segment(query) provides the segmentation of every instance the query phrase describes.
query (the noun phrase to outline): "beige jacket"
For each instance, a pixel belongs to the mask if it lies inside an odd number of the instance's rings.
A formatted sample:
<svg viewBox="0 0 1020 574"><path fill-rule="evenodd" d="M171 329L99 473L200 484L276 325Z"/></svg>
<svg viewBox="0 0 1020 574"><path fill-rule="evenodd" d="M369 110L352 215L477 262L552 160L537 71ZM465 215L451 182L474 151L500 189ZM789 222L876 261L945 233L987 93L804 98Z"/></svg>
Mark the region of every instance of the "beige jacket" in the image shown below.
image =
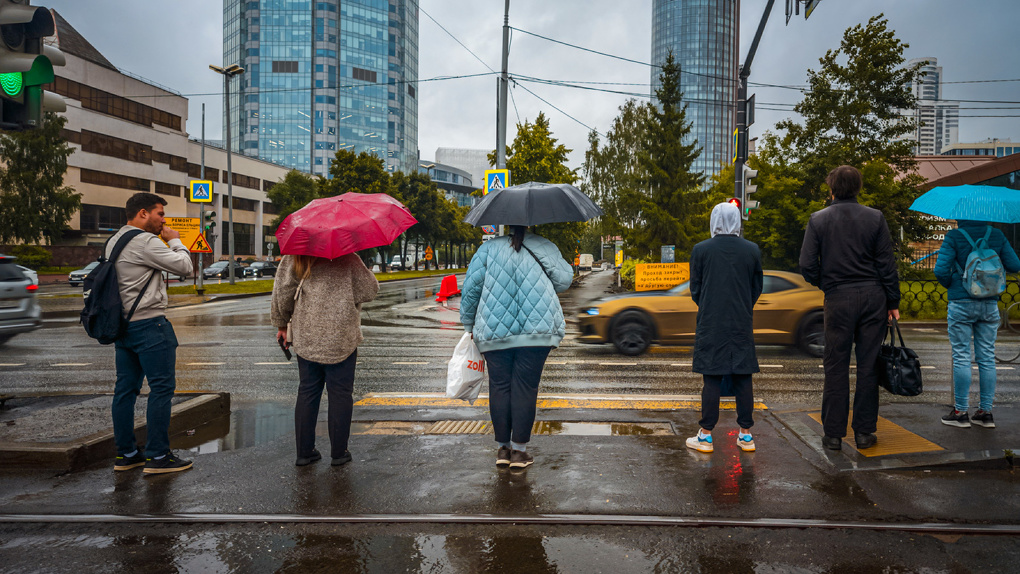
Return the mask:
<svg viewBox="0 0 1020 574"><path fill-rule="evenodd" d="M378 283L374 275L354 253L333 260L319 260L312 267L309 277L303 283L300 298L295 304L294 297L300 280L294 277L292 256L284 256L276 273L271 304L271 317L273 325L278 329L286 328L288 321L292 321L293 348L301 358L323 364L340 363L352 354L363 339L360 327L360 304L374 300L378 292Z"/></svg>
<svg viewBox="0 0 1020 574"><path fill-rule="evenodd" d="M149 277L156 272L145 291L131 320L132 322L164 316L168 301L165 283L161 272L165 271L171 275L189 276L193 271L193 265L189 251L178 238L166 244L157 236L151 233L143 232L128 243L115 263L123 308L122 312L126 316ZM107 242L105 256L109 257L121 235L129 230L138 228L126 224Z"/></svg>

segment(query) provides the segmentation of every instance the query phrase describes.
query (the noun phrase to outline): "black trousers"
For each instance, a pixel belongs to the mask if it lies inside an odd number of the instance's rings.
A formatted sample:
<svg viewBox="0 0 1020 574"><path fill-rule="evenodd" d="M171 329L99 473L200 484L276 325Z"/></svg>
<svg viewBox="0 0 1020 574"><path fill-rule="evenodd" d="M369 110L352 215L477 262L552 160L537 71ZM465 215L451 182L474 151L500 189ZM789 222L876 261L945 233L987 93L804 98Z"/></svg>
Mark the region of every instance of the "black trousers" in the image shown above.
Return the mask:
<svg viewBox="0 0 1020 574"><path fill-rule="evenodd" d="M825 376L821 415L825 436L842 438L846 436L850 405L849 378L851 349L855 345L857 364L856 388L854 396L852 429L857 433L874 433L876 429L879 403L879 394L876 367L877 359L885 332L888 315L884 290L878 285L840 287L826 293L824 307L825 346L823 363Z"/></svg>
<svg viewBox="0 0 1020 574"><path fill-rule="evenodd" d="M700 427L709 431L713 430L719 419L719 407L722 381L724 376L703 374L704 382L702 392L702 418L699 422ZM731 374L731 378L736 402L738 425L743 429L750 429L754 423L752 414L753 408L752 374Z"/></svg>
<svg viewBox="0 0 1020 574"><path fill-rule="evenodd" d="M489 373L489 399L490 413L496 441L502 443L511 441L521 444L529 443L536 415L538 388L544 364L553 347L519 347L483 353Z"/></svg>
<svg viewBox="0 0 1020 574"><path fill-rule="evenodd" d="M328 393L328 429L331 445L331 458L340 458L347 451L353 412L353 390L357 350L341 363L331 364L318 363L298 357L298 363L300 380L295 409L295 425L297 452L297 457L309 457L315 448L315 433L320 403L324 387Z"/></svg>

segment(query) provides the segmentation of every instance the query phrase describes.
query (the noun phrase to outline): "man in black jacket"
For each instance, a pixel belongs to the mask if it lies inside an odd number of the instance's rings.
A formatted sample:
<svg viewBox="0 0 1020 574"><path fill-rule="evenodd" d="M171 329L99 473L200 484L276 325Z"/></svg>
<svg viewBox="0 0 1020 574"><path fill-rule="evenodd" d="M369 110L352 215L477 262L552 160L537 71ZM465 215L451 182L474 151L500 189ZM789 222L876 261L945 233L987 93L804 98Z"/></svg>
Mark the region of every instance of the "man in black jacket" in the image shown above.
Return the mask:
<svg viewBox="0 0 1020 574"><path fill-rule="evenodd" d="M825 380L822 400L823 446L838 451L846 432L849 407L849 368L851 347L856 343L857 374L852 423L857 449L873 447L877 441L875 434L878 414L878 386L876 364L887 322L899 318L899 279L888 226L881 211L859 205L857 196L862 187L861 174L855 167L845 165L831 171L827 178L833 201L830 206L812 215L807 226L800 256L801 273L808 282L821 288L825 294L824 314L825 334L824 366Z"/></svg>

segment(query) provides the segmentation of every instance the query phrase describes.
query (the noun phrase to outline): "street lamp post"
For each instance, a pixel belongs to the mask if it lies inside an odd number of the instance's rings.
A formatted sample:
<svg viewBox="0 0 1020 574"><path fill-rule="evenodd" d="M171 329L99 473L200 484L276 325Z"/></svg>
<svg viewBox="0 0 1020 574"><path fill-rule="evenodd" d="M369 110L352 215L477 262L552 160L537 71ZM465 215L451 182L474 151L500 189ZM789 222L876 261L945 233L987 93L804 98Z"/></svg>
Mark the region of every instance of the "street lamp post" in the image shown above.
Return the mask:
<svg viewBox="0 0 1020 574"><path fill-rule="evenodd" d="M235 284L235 249L233 215L231 151L230 96L230 79L234 76L241 74L246 70L236 64L225 68L219 66L212 65L208 67L224 77L226 129L226 136L228 207L228 225L229 229L228 242L229 259L228 264L229 284Z"/></svg>

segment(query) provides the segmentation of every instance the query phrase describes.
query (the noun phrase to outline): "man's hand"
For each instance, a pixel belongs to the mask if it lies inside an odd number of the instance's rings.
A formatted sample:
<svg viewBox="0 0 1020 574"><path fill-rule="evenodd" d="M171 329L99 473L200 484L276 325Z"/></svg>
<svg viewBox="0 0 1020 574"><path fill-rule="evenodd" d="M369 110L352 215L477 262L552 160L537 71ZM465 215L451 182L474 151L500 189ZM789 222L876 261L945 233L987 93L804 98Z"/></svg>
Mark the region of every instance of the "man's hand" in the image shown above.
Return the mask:
<svg viewBox="0 0 1020 574"><path fill-rule="evenodd" d="M894 318L897 322L900 318L900 314L898 309L892 309L888 310L888 319L890 323Z"/></svg>
<svg viewBox="0 0 1020 574"><path fill-rule="evenodd" d="M180 239L180 233L173 229L168 226L164 225L161 232L161 237L166 243L173 239Z"/></svg>

